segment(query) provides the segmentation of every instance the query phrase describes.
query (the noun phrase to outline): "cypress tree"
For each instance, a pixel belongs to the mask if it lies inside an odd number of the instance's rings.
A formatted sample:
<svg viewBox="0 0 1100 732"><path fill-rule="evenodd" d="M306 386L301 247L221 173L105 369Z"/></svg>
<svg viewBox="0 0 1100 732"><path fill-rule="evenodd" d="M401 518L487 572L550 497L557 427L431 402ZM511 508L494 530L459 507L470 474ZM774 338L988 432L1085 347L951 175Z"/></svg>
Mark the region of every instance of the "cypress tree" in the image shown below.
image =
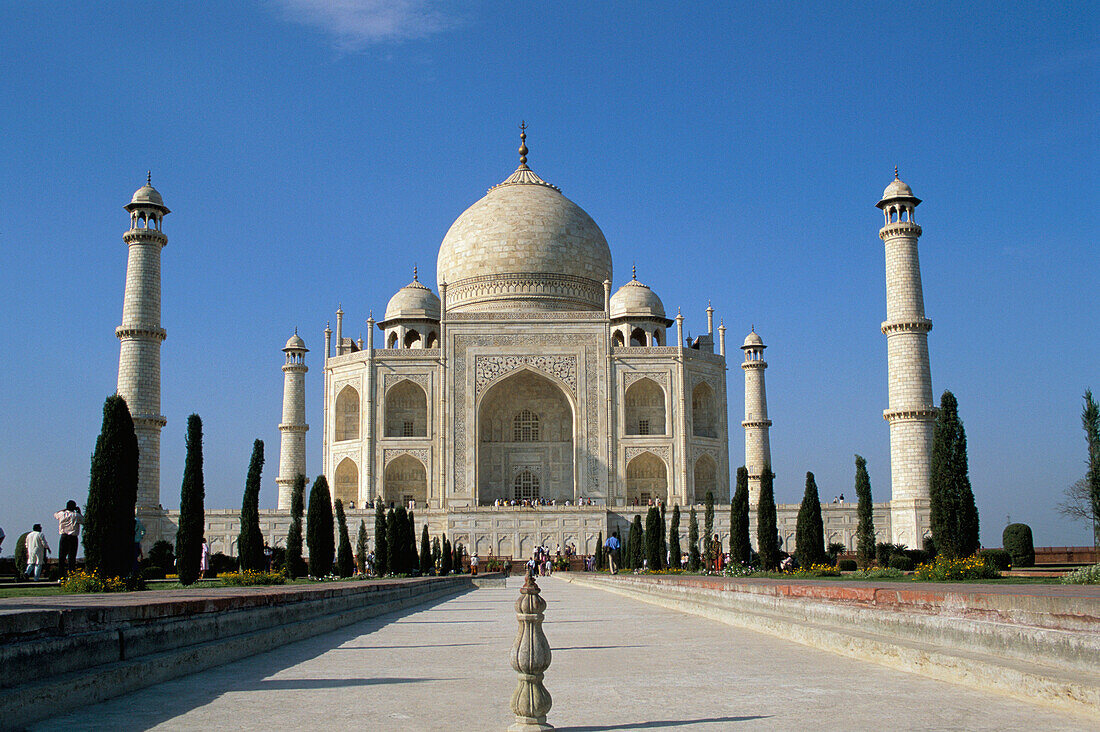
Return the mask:
<svg viewBox="0 0 1100 732"><path fill-rule="evenodd" d="M438 574L441 567L442 550L439 537L432 538L431 559L433 573Z"/></svg>
<svg viewBox="0 0 1100 732"><path fill-rule="evenodd" d="M770 465L765 464L761 477L761 488L758 506L758 518L757 535L758 549L762 568L769 570L777 570L779 563L779 553L777 519L773 485L774 475L770 469Z"/></svg>
<svg viewBox="0 0 1100 732"><path fill-rule="evenodd" d="M453 558L450 544L444 532L443 536L441 549L440 572L440 576L446 576L451 573Z"/></svg>
<svg viewBox="0 0 1100 732"><path fill-rule="evenodd" d="M91 461L89 490L84 527L84 542L86 566L106 577L122 577L130 574L134 559L135 508L138 477L138 445L131 414L123 397L116 394L107 398L104 404L102 425Z"/></svg>
<svg viewBox="0 0 1100 732"><path fill-rule="evenodd" d="M599 570L604 567L604 543L602 534L602 530L598 535L597 543L595 551L595 569Z"/></svg>
<svg viewBox="0 0 1100 732"><path fill-rule="evenodd" d="M186 455L181 493L179 526L176 537L176 552L179 580L182 585L190 585L198 579L200 573L201 553L201 542L204 530L204 493L202 435L202 421L196 413L188 416L186 442ZM87 531L84 542L87 548Z"/></svg>
<svg viewBox="0 0 1100 732"><path fill-rule="evenodd" d="M259 523L259 495L264 457L264 442L258 438L254 443L247 474L240 518L240 532L238 538L238 555L239 565L242 570L251 570L256 571L264 568L266 564L263 549L263 538Z"/></svg>
<svg viewBox="0 0 1100 732"><path fill-rule="evenodd" d="M420 545L419 567L421 574L426 576L432 574L432 567L433 569L431 546L429 536L427 523L425 524L422 531Z"/></svg>
<svg viewBox="0 0 1100 732"><path fill-rule="evenodd" d="M645 548L646 566L652 571L661 570L663 563L660 548L662 532L660 526L659 510L654 506L649 508L647 515L644 534L645 538Z"/></svg>
<svg viewBox="0 0 1100 732"><path fill-rule="evenodd" d="M645 531L640 514L636 514L632 526L632 531L636 529L636 539L634 543L632 560L634 568L643 568L646 557L646 538Z"/></svg>
<svg viewBox="0 0 1100 732"><path fill-rule="evenodd" d="M731 544L730 548L731 562L748 565L751 560L751 543L750 539L748 474L745 465L737 469L735 494L731 502Z"/></svg>
<svg viewBox="0 0 1100 732"><path fill-rule="evenodd" d="M461 543L454 545L453 553L452 568L454 573L459 574L463 574L464 572L463 563L464 549Z"/></svg>
<svg viewBox="0 0 1100 732"><path fill-rule="evenodd" d="M1093 521L1094 546L1100 546L1100 408L1094 398L1090 389L1086 389L1084 396L1084 404L1082 412L1082 425L1086 435L1088 455L1087 462L1087 470L1085 478L1087 489L1087 499L1084 504Z"/></svg>
<svg viewBox="0 0 1100 732"><path fill-rule="evenodd" d="M979 545L977 511L968 475L968 463L965 431L959 418L957 400L950 391L945 391L941 397L941 402L933 430L930 496L931 529L937 552L949 558L967 557L975 553Z"/></svg>
<svg viewBox="0 0 1100 732"><path fill-rule="evenodd" d="M407 554L407 565L409 569L409 574L417 574L420 570L420 565L416 541L414 511L408 510L408 526L406 532L408 541Z"/></svg>
<svg viewBox="0 0 1100 732"><path fill-rule="evenodd" d="M692 572L698 572L701 564L700 560L699 543L699 528L695 508L693 504L690 510L689 522L688 551L688 570Z"/></svg>
<svg viewBox="0 0 1100 732"><path fill-rule="evenodd" d="M309 556L309 574L314 577L324 577L332 573L335 551L334 540L333 507L327 480L324 475L319 475L314 481L310 494L307 513L307 533L306 538Z"/></svg>
<svg viewBox="0 0 1100 732"><path fill-rule="evenodd" d="M826 560L825 555L823 525L818 491L813 473L807 472L804 496L798 514L796 528L796 541L795 556L801 567L808 568L815 564L824 564Z"/></svg>
<svg viewBox="0 0 1100 732"><path fill-rule="evenodd" d="M680 535L679 531L680 519L680 510L678 504L674 506L669 532L669 559L670 567L676 569L682 569L682 554L680 544Z"/></svg>
<svg viewBox="0 0 1100 732"><path fill-rule="evenodd" d="M360 574L366 573L367 547L367 543L365 522L361 519L357 532L356 547L356 551L355 555L357 568Z"/></svg>
<svg viewBox="0 0 1100 732"><path fill-rule="evenodd" d="M304 495L306 479L304 475L298 474L295 478L292 486L291 501L291 523L287 540L286 564L288 573L292 577L301 577L307 573L307 568L303 559L303 531Z"/></svg>
<svg viewBox="0 0 1100 732"><path fill-rule="evenodd" d="M660 541L659 552L661 567L666 567L669 563L669 556L667 538L666 507L663 501L660 506L660 523L658 532Z"/></svg>
<svg viewBox="0 0 1100 732"><path fill-rule="evenodd" d="M864 569L872 565L875 559L875 537L873 521L873 510L871 488L865 459L859 455L855 455L856 472L855 481L855 490L858 502L857 509L858 516L857 537L857 563L860 568Z"/></svg>
<svg viewBox="0 0 1100 732"><path fill-rule="evenodd" d="M712 491L707 491L705 498L704 527L705 535L704 541L706 568L711 569L716 558L717 547L714 542L714 496Z"/></svg>
<svg viewBox="0 0 1100 732"><path fill-rule="evenodd" d="M341 577L350 577L354 572L354 563L345 512L341 501L337 500L334 504L335 510L335 517L339 539L338 546L336 564L337 575Z"/></svg>
<svg viewBox="0 0 1100 732"><path fill-rule="evenodd" d="M380 577L390 573L389 564L389 555L387 541L388 532L386 514L381 500L376 500L375 505L375 526L374 530L375 542L375 572Z"/></svg>

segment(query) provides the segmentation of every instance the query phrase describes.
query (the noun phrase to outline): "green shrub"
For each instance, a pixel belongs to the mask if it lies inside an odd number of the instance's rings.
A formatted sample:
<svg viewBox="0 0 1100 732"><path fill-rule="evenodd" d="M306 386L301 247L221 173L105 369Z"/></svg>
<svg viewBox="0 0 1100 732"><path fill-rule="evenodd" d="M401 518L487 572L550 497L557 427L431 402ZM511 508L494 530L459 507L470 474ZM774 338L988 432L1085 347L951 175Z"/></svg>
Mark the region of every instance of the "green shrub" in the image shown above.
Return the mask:
<svg viewBox="0 0 1100 732"><path fill-rule="evenodd" d="M1013 559L1009 552L1002 549L985 549L980 552L981 556L998 570L1007 570L1012 564Z"/></svg>
<svg viewBox="0 0 1100 732"><path fill-rule="evenodd" d="M68 574L61 586L62 590L69 593L93 593L139 591L146 589L144 579L138 575L132 575L125 578L117 577L104 577L95 572L89 572L82 569L78 569Z"/></svg>
<svg viewBox="0 0 1100 732"><path fill-rule="evenodd" d="M1094 565L1083 567L1068 573L1062 577L1061 582L1064 584L1100 584L1100 563Z"/></svg>
<svg viewBox="0 0 1100 732"><path fill-rule="evenodd" d="M914 566L925 563L933 558L926 552L920 549L905 549L901 552L913 562Z"/></svg>
<svg viewBox="0 0 1100 732"><path fill-rule="evenodd" d="M841 543L836 542L828 544L826 551L826 559L828 564L836 565L840 555L844 554L847 550L846 546Z"/></svg>
<svg viewBox="0 0 1100 732"><path fill-rule="evenodd" d="M26 537L31 532L25 532L18 537L16 542L15 551L16 577L19 579L25 579L25 570L27 566L28 555L26 547Z"/></svg>
<svg viewBox="0 0 1100 732"><path fill-rule="evenodd" d="M165 575L175 569L175 557L173 544L165 540L159 540L152 545L147 555L147 569L161 569ZM148 578L154 578L146 574L144 575Z"/></svg>
<svg viewBox="0 0 1100 732"><path fill-rule="evenodd" d="M893 554L889 560L889 567L904 572L912 571L914 567L913 560L904 554Z"/></svg>
<svg viewBox="0 0 1100 732"><path fill-rule="evenodd" d="M857 568L857 564L856 560L850 559L840 559L838 562L838 569L842 571L855 571Z"/></svg>
<svg viewBox="0 0 1100 732"><path fill-rule="evenodd" d="M876 564L880 567L888 567L891 557L896 554L903 554L906 550L906 546L902 544L882 543L878 543L875 550Z"/></svg>
<svg viewBox="0 0 1100 732"><path fill-rule="evenodd" d="M151 565L144 568L141 572L141 577L145 580L160 580L165 579L167 572L161 567Z"/></svg>
<svg viewBox="0 0 1100 732"><path fill-rule="evenodd" d="M1029 567L1034 565L1035 556L1032 532L1028 524L1014 523L1005 527L1002 536L1002 547L1010 554L1013 565L1019 567Z"/></svg>
<svg viewBox="0 0 1100 732"><path fill-rule="evenodd" d="M210 555L210 565L211 569L207 573L207 578L218 576L235 571L238 566L238 561L236 557L229 556L222 552L217 552Z"/></svg>
<svg viewBox="0 0 1100 732"><path fill-rule="evenodd" d="M853 576L860 579L895 579L903 576L903 572L898 569L888 568L873 568L857 571Z"/></svg>

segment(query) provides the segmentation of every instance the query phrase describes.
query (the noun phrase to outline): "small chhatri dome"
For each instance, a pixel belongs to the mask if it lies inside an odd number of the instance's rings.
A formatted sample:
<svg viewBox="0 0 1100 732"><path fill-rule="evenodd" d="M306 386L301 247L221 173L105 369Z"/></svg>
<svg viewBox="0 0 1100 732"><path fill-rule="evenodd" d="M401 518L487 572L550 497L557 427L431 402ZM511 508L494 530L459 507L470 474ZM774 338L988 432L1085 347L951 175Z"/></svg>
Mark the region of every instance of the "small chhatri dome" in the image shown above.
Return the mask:
<svg viewBox="0 0 1100 732"><path fill-rule="evenodd" d="M385 321L402 318L415 319L440 320L441 300L427 287L419 282L417 268L414 268L414 280L401 289L392 297L387 305L384 317Z"/></svg>
<svg viewBox="0 0 1100 732"><path fill-rule="evenodd" d="M286 351L298 350L303 351L308 351L303 339L298 334L296 328L294 334L288 340L283 350Z"/></svg>
<svg viewBox="0 0 1100 732"><path fill-rule="evenodd" d="M610 299L610 317L633 317L666 319L662 301L648 286L637 280L636 275L636 266L632 270L633 278L620 288Z"/></svg>
<svg viewBox="0 0 1100 732"><path fill-rule="evenodd" d="M490 190L456 219L441 242L437 263L437 283L447 283L447 311L477 311L509 309L599 311L604 307L603 281L612 279L611 251L601 230L587 213L527 167L526 125L521 133L520 164L510 176Z"/></svg>
<svg viewBox="0 0 1100 732"><path fill-rule="evenodd" d="M755 333L754 327L745 339L743 344L742 349L755 348L765 348L764 344L761 337Z"/></svg>
<svg viewBox="0 0 1100 732"><path fill-rule="evenodd" d="M917 203L921 202L914 195L912 189L905 183L898 178L898 170L895 165L895 177L885 189L880 204L890 200L905 199Z"/></svg>
<svg viewBox="0 0 1100 732"><path fill-rule="evenodd" d="M163 209L167 212L163 199L159 192L151 185L151 171L147 175L147 183L136 191L133 195L130 204L125 208L138 207L155 207Z"/></svg>

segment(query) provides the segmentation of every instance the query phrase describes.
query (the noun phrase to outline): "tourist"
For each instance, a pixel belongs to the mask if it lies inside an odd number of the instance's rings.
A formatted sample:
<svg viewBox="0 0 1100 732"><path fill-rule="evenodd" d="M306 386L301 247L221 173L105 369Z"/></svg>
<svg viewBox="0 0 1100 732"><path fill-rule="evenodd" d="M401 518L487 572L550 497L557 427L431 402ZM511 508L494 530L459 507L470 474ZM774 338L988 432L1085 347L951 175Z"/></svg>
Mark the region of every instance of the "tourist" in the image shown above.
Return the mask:
<svg viewBox="0 0 1100 732"><path fill-rule="evenodd" d="M5 534L1 526L0 528L0 548L2 548L3 541L5 537Z"/></svg>
<svg viewBox="0 0 1100 732"><path fill-rule="evenodd" d="M472 576L477 576L478 572L478 568L479 558L476 552L471 555L470 561L471 573Z"/></svg>
<svg viewBox="0 0 1100 732"><path fill-rule="evenodd" d="M131 570L131 575L137 575L140 571L140 566L139 562L143 555L141 546L141 542L146 532L144 525L139 518L135 517L134 530L133 558Z"/></svg>
<svg viewBox="0 0 1100 732"><path fill-rule="evenodd" d="M55 513L53 517L59 521L59 560L60 576L63 580L68 573L75 570L76 555L79 543L78 539L80 527L84 521L79 508L74 500L69 500L65 509Z"/></svg>
<svg viewBox="0 0 1100 732"><path fill-rule="evenodd" d="M34 524L31 532L27 534L25 541L28 562L25 572L26 576L33 581L39 581L43 567L46 563L46 556L51 550L42 532L41 524Z"/></svg>
<svg viewBox="0 0 1100 732"><path fill-rule="evenodd" d="M605 543L605 547L607 551L608 564L611 575L617 574L617 554L620 544L616 533L609 536Z"/></svg>
<svg viewBox="0 0 1100 732"><path fill-rule="evenodd" d="M270 572L272 567L273 554L273 550L271 546L265 541L263 548L263 551L265 562L266 571Z"/></svg>
<svg viewBox="0 0 1100 732"><path fill-rule="evenodd" d="M206 579L206 572L210 570L210 549L206 538L203 536L200 552L201 550L200 561L200 579Z"/></svg>

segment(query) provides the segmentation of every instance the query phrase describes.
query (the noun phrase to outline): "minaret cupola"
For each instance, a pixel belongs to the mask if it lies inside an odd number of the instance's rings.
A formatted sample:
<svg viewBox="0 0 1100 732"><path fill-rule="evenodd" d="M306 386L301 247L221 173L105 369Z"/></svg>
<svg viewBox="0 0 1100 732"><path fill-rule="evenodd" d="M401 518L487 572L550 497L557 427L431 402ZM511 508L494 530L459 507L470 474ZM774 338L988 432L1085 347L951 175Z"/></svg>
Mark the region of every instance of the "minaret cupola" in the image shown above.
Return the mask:
<svg viewBox="0 0 1100 732"><path fill-rule="evenodd" d="M165 206L161 195L151 184L151 170L147 175L147 183L134 193L131 202L124 207L131 215L131 230L146 229L160 231L164 215L170 213L169 209Z"/></svg>

